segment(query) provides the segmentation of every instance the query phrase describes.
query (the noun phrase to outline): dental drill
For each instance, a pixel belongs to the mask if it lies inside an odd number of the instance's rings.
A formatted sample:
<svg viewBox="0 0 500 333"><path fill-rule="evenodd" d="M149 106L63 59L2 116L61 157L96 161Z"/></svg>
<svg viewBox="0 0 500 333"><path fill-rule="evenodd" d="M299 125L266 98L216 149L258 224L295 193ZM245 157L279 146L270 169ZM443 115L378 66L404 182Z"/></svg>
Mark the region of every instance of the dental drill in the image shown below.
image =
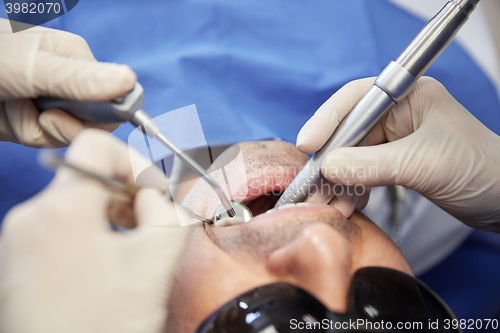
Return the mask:
<svg viewBox="0 0 500 333"><path fill-rule="evenodd" d="M321 173L321 165L325 156L334 149L342 147L353 147L359 145L362 141L393 107L404 99L414 87L417 81L453 39L478 4L479 0L450 0L437 15L430 20L396 60L391 62L380 74L371 88L341 123L322 148L316 152L295 178L277 202L275 208L280 208L285 204L301 202L305 200L312 194L326 185L331 189L333 184L326 180Z"/></svg>
<svg viewBox="0 0 500 333"><path fill-rule="evenodd" d="M160 127L148 113L141 108L144 101L144 95L142 86L136 82L133 90L126 94L112 101L98 102L85 102L53 98L39 98L34 100L34 102L40 112L52 109L60 109L70 114L79 119L99 123L115 123L128 121L137 127L140 127L149 137L157 139L170 150L184 163L199 176L203 178L215 191L222 203L223 212L219 208L217 213L211 221L215 221L216 217L222 213L230 218L238 217L247 222L249 219L239 206L244 204L229 200L218 183L195 161L170 141L161 131Z"/></svg>

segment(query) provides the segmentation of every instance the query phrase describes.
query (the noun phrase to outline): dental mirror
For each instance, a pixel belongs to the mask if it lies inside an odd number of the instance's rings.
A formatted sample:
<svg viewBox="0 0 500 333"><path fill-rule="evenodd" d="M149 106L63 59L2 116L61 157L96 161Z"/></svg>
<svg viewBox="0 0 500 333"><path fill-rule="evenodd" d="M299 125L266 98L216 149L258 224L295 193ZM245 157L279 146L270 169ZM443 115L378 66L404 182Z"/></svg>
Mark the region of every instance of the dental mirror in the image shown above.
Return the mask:
<svg viewBox="0 0 500 333"><path fill-rule="evenodd" d="M235 216L231 217L228 215L226 210L222 204L216 209L212 219L213 226L222 227L231 226L247 222L253 217L251 210L244 204L238 201L231 201L231 204L235 212Z"/></svg>

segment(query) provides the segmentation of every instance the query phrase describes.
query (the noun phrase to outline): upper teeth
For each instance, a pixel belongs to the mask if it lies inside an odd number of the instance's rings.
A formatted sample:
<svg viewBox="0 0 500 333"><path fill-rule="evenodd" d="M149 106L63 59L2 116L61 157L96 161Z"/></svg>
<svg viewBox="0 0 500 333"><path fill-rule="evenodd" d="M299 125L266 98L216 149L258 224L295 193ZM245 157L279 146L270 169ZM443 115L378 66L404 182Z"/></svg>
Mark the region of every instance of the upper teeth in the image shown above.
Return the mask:
<svg viewBox="0 0 500 333"><path fill-rule="evenodd" d="M278 209L285 209L294 207L301 206L311 205L311 203L301 202L297 203L288 203L283 205ZM271 212L277 209L275 208L269 210L265 213L267 213Z"/></svg>

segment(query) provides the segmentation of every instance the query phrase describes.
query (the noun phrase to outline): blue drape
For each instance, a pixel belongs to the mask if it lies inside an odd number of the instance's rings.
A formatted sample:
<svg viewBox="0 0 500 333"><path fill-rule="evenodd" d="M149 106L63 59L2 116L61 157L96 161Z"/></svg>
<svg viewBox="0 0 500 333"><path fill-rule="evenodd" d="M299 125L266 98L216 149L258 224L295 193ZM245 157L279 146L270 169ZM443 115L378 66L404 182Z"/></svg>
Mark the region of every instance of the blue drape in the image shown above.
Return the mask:
<svg viewBox="0 0 500 333"><path fill-rule="evenodd" d="M81 0L74 9L46 26L77 33L86 39L98 60L129 64L135 71L147 94L144 108L154 116L191 104L196 104L207 142L232 142L277 137L293 142L300 128L319 106L340 87L351 80L379 74L388 62L395 59L425 23L383 0L318 1L221 0L187 1L174 0L122 1ZM500 134L500 105L493 85L458 44L453 42L426 74L440 80L455 98L493 131ZM477 251L474 256L474 271L460 265L465 256L460 257L433 276L431 271L424 278L438 292L443 291L445 298L459 317L467 319L480 315L482 310L498 308L500 293L498 285L481 284L479 276L490 273L497 282L500 274L487 264L500 258L499 249L489 249L486 256ZM8 143L0 143L0 218L12 206L31 197L50 181L52 173L43 170L36 164L36 150ZM125 141L133 127L125 123L113 133ZM474 286L474 304L470 304L467 294L460 285L463 281Z"/></svg>

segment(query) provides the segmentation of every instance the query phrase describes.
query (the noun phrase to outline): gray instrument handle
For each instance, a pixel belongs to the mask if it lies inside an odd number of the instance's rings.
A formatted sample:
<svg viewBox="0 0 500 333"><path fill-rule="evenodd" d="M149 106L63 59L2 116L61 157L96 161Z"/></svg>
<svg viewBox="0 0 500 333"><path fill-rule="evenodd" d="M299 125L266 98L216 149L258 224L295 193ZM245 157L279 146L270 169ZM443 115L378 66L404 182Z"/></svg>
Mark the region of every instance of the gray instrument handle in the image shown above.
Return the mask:
<svg viewBox="0 0 500 333"><path fill-rule="evenodd" d="M284 204L304 201L311 194L320 190L325 197L333 194L333 185L323 177L320 170L322 162L327 153L339 147L350 147L357 146L395 105L404 99L412 89L420 77L449 44L475 8L479 0L450 0L436 16L430 20L396 60L390 63L377 78L373 86L346 117L325 144L308 162L295 178L277 202L274 208L279 208Z"/></svg>
<svg viewBox="0 0 500 333"><path fill-rule="evenodd" d="M39 111L42 112L51 109L60 109L81 120L102 123L119 123L128 121L133 117L135 112L140 109L144 101L143 87L137 82L136 82L133 90L126 94L112 101L98 102L86 102L62 99L58 98L48 98L44 97L33 100Z"/></svg>

